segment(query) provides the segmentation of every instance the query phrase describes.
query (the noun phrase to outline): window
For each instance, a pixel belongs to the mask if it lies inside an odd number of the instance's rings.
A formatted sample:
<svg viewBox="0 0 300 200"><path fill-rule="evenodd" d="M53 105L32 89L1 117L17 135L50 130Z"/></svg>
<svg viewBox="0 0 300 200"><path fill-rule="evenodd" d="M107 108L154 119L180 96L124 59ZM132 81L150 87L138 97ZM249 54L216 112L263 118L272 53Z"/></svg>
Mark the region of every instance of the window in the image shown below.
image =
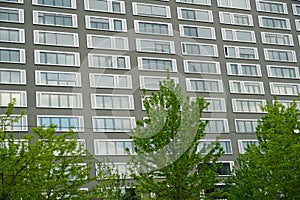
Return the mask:
<svg viewBox="0 0 300 200"><path fill-rule="evenodd" d="M232 46L231 46L224 45L225 57L227 58L231 58L248 59L259 59L257 48L251 47Z"/></svg>
<svg viewBox="0 0 300 200"><path fill-rule="evenodd" d="M84 132L83 116L70 116L52 115L37 115L37 126L45 126L45 128L49 127L51 123L52 124L56 125L56 126L55 130L61 132L69 131L71 129L77 132Z"/></svg>
<svg viewBox="0 0 300 200"><path fill-rule="evenodd" d="M260 0L256 0L256 6L258 11L273 13L282 14L287 14L288 12L286 3L277 2L269 1Z"/></svg>
<svg viewBox="0 0 300 200"><path fill-rule="evenodd" d="M123 75L105 74L100 74L90 73L90 87L97 88L112 88L127 89L131 89L132 87L132 80L130 75Z"/></svg>
<svg viewBox="0 0 300 200"><path fill-rule="evenodd" d="M177 72L177 70L176 59L159 58L147 57L138 57L138 68L139 70L152 71L165 71L169 70L171 72Z"/></svg>
<svg viewBox="0 0 300 200"><path fill-rule="evenodd" d="M36 70L35 73L35 81L36 85L56 86L65 86L80 87L81 85L81 74L77 72L69 72L49 71L40 71Z"/></svg>
<svg viewBox="0 0 300 200"><path fill-rule="evenodd" d="M233 166L234 162L232 161L220 161L222 162L218 162L218 169L217 167L216 171L219 176L230 176L232 172L233 168Z"/></svg>
<svg viewBox="0 0 300 200"><path fill-rule="evenodd" d="M117 109L134 110L134 100L132 95L111 94L110 94L91 94L92 104L92 108L95 109Z"/></svg>
<svg viewBox="0 0 300 200"><path fill-rule="evenodd" d="M182 37L196 38L211 39L216 39L215 33L215 29L211 27L200 26L186 25L181 25L181 24L179 25L180 35Z"/></svg>
<svg viewBox="0 0 300 200"><path fill-rule="evenodd" d="M94 11L107 12L113 13L124 14L125 12L125 3L124 1L112 0L84 0L85 8L85 10L90 10Z"/></svg>
<svg viewBox="0 0 300 200"><path fill-rule="evenodd" d="M121 117L103 116L93 116L92 118L93 128L93 132L130 132L131 129L135 128L135 118L133 117Z"/></svg>
<svg viewBox="0 0 300 200"><path fill-rule="evenodd" d="M208 107L203 111L205 112L226 112L226 108L225 99L221 98L204 98L206 102L207 102L209 103Z"/></svg>
<svg viewBox="0 0 300 200"><path fill-rule="evenodd" d="M223 92L223 87L222 80L206 79L198 79L186 78L187 89L188 91L201 92Z"/></svg>
<svg viewBox="0 0 300 200"><path fill-rule="evenodd" d="M67 8L76 9L76 0L32 0L32 4L34 5L45 6L54 7L63 8Z"/></svg>
<svg viewBox="0 0 300 200"><path fill-rule="evenodd" d="M126 21L125 19L117 18L100 17L96 16L86 16L86 27L89 29L101 30L110 31L118 31L127 32L127 28Z"/></svg>
<svg viewBox="0 0 300 200"><path fill-rule="evenodd" d="M187 20L197 21L202 22L213 22L213 15L211 10L194 9L188 8L178 7L177 9L178 19Z"/></svg>
<svg viewBox="0 0 300 200"><path fill-rule="evenodd" d="M26 83L26 70L13 69L9 69L1 68L0 71L0 84L20 84L25 85Z"/></svg>
<svg viewBox="0 0 300 200"><path fill-rule="evenodd" d="M300 31L300 20L299 19L295 19L296 30L299 31Z"/></svg>
<svg viewBox="0 0 300 200"><path fill-rule="evenodd" d="M4 7L0 7L0 22L5 22L20 23L24 23L24 11L23 9L9 8Z"/></svg>
<svg viewBox="0 0 300 200"><path fill-rule="evenodd" d="M43 25L52 26L72 27L77 27L77 15L73 14L62 13L52 12L37 11L33 11L33 24Z"/></svg>
<svg viewBox="0 0 300 200"><path fill-rule="evenodd" d="M239 153L243 154L245 153L247 148L253 145L258 146L259 142L258 144L258 140L238 140L238 143Z"/></svg>
<svg viewBox="0 0 300 200"><path fill-rule="evenodd" d="M133 11L133 15L147 16L150 17L168 18L172 18L171 17L170 7L168 6L152 4L148 4L140 3L133 2L132 5Z"/></svg>
<svg viewBox="0 0 300 200"><path fill-rule="evenodd" d="M11 115L10 118L14 120L16 120L17 116L19 119L16 121L15 121L8 126L5 127L5 131L28 131L28 124L27 115L22 116L22 117L18 115ZM4 128L2 127L1 127L2 129Z"/></svg>
<svg viewBox="0 0 300 200"><path fill-rule="evenodd" d="M273 49L264 49L265 59L269 61L273 61L288 62L297 62L296 53L295 51L291 50Z"/></svg>
<svg viewBox="0 0 300 200"><path fill-rule="evenodd" d="M288 66L281 66L267 65L267 67L268 77L281 78L295 79L299 79L300 78L299 73L299 69L298 67Z"/></svg>
<svg viewBox="0 0 300 200"><path fill-rule="evenodd" d="M186 55L204 56L214 57L218 57L218 52L217 45L212 44L196 43L192 43L182 42L182 53Z"/></svg>
<svg viewBox="0 0 300 200"><path fill-rule="evenodd" d="M256 64L252 64L234 63L226 63L227 67L227 71L228 75L245 76L261 76L261 69L260 65Z"/></svg>
<svg viewBox="0 0 300 200"><path fill-rule="evenodd" d="M220 140L216 141L212 140L200 140L199 143L198 148L198 152L208 153L213 146L214 148L214 144L217 142L219 142L221 147L223 148L224 152L224 154L230 154L234 153L232 151L231 141L229 140Z"/></svg>
<svg viewBox="0 0 300 200"><path fill-rule="evenodd" d="M220 23L227 24L237 25L248 26L253 26L253 22L252 15L245 14L239 13L223 12L219 12L220 22Z"/></svg>
<svg viewBox="0 0 300 200"><path fill-rule="evenodd" d="M246 112L259 113L263 113L260 108L259 105L263 106L267 103L266 102L265 100L255 99L232 99L233 112Z"/></svg>
<svg viewBox="0 0 300 200"><path fill-rule="evenodd" d="M263 43L266 44L283 45L294 46L293 39L292 35L290 34L273 33L269 32L261 32L262 40Z"/></svg>
<svg viewBox="0 0 300 200"><path fill-rule="evenodd" d="M53 92L36 92L36 105L37 107L48 108L69 108L76 109L81 108L83 107L82 102L82 94L80 93L71 93Z"/></svg>
<svg viewBox="0 0 300 200"><path fill-rule="evenodd" d="M26 91L15 91L9 90L11 91L5 90L0 90L0 106L5 107L7 107L9 103L13 101L14 98L16 102L14 106L17 107L27 107L27 95Z"/></svg>
<svg viewBox="0 0 300 200"><path fill-rule="evenodd" d="M222 36L223 40L227 41L231 41L244 42L256 43L256 41L255 32L253 31L244 30L232 29L226 29L222 28Z"/></svg>
<svg viewBox="0 0 300 200"><path fill-rule="evenodd" d="M184 71L187 73L207 74L221 74L220 65L220 63L219 62L207 61L189 60L184 60Z"/></svg>
<svg viewBox="0 0 300 200"><path fill-rule="evenodd" d="M270 83L271 94L274 95L285 95L294 96L298 96L300 92L300 84L292 83L280 83L270 82L269 85Z"/></svg>
<svg viewBox="0 0 300 200"><path fill-rule="evenodd" d="M0 0L0 2L4 2L13 3L23 3L23 0Z"/></svg>
<svg viewBox="0 0 300 200"><path fill-rule="evenodd" d="M162 53L171 54L175 54L175 50L174 43L173 41L161 40L142 39L136 39L136 45L137 51L145 52Z"/></svg>
<svg viewBox="0 0 300 200"><path fill-rule="evenodd" d="M172 24L170 23L165 23L146 21L134 20L135 32L138 33L156 35L160 35L173 36L173 31Z"/></svg>
<svg viewBox="0 0 300 200"><path fill-rule="evenodd" d="M166 78L166 77L149 76L140 76L140 87L141 89L152 90L159 90L159 83L167 79ZM176 83L180 82L179 81L178 78L172 77L170 78Z"/></svg>
<svg viewBox="0 0 300 200"><path fill-rule="evenodd" d="M259 20L259 26L265 28L279 29L283 29L290 30L291 29L290 24L290 23L289 19L283 18L264 16L258 16Z"/></svg>
<svg viewBox="0 0 300 200"><path fill-rule="evenodd" d="M251 9L250 2L249 0L218 0L218 7L220 7L235 8L240 9L249 10Z"/></svg>
<svg viewBox="0 0 300 200"><path fill-rule="evenodd" d="M176 2L184 3L191 4L207 5L211 5L211 0L176 0Z"/></svg>
<svg viewBox="0 0 300 200"><path fill-rule="evenodd" d="M87 47L90 48L106 49L123 50L128 50L128 38L124 37L107 36L101 35L92 35L88 34L87 37Z"/></svg>
<svg viewBox="0 0 300 200"><path fill-rule="evenodd" d="M296 15L300 15L300 4L292 4L293 10L293 14Z"/></svg>
<svg viewBox="0 0 300 200"><path fill-rule="evenodd" d="M46 31L37 30L34 30L34 43L37 44L47 45L62 46L79 47L79 45L78 34L76 33L58 32Z"/></svg>
<svg viewBox="0 0 300 200"><path fill-rule="evenodd" d="M94 142L95 155L127 155L126 149L128 149L131 154L135 154L134 148L132 140L122 140L118 139L112 140L105 140L95 139Z"/></svg>
<svg viewBox="0 0 300 200"><path fill-rule="evenodd" d="M23 49L8 48L0 47L0 62L17 63L25 63L25 50Z"/></svg>
<svg viewBox="0 0 300 200"><path fill-rule="evenodd" d="M276 100L287 108L290 107L293 102L292 100ZM295 101L296 105L297 108L300 109L300 101ZM274 105L274 101L273 99L273 103Z"/></svg>
<svg viewBox="0 0 300 200"><path fill-rule="evenodd" d="M103 68L122 69L129 69L131 68L130 64L130 60L129 56L114 55L102 54L90 54L89 52L88 57L88 59L89 67L98 68Z"/></svg>
<svg viewBox="0 0 300 200"><path fill-rule="evenodd" d="M208 123L204 131L206 133L227 133L229 132L228 121L227 119L215 119L207 118L203 118L200 120L208 121Z"/></svg>
<svg viewBox="0 0 300 200"><path fill-rule="evenodd" d="M0 42L4 42L21 43L25 43L25 36L24 29L8 28L4 27L0 27Z"/></svg>
<svg viewBox="0 0 300 200"><path fill-rule="evenodd" d="M231 93L235 93L250 94L262 94L266 93L264 91L263 82L253 81L241 81L231 80L229 81L230 91Z"/></svg>
<svg viewBox="0 0 300 200"><path fill-rule="evenodd" d="M256 132L256 128L258 124L258 121L255 119L235 119L235 128L237 133L254 133Z"/></svg>
<svg viewBox="0 0 300 200"><path fill-rule="evenodd" d="M28 152L28 139L2 139L0 143L0 149L3 153L1 154L5 156L8 154L12 154L16 156L20 156L20 154L23 150L23 152ZM4 152L1 150L5 149ZM8 151L11 149L12 149L12 151Z"/></svg>
<svg viewBox="0 0 300 200"><path fill-rule="evenodd" d="M80 65L80 57L79 53L75 52L69 52L53 51L35 50L35 64L52 65L68 66L69 67L73 66L74 67L79 67Z"/></svg>

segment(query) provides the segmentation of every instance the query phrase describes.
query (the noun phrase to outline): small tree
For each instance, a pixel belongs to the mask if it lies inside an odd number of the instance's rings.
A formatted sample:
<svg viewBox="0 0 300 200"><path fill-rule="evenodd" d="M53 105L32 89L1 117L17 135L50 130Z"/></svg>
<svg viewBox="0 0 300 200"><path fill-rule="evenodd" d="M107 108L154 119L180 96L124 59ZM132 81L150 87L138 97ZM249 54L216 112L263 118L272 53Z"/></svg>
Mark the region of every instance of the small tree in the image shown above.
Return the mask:
<svg viewBox="0 0 300 200"><path fill-rule="evenodd" d="M162 82L157 93L152 93L148 98L144 93L143 100L147 115L147 119L138 122L136 128L131 131L133 141L136 154L129 163L134 166L132 169L132 176L137 183L136 190L139 195L144 198L152 196L151 198L169 200L174 199L178 200L199 199L205 190L213 189L217 183L216 162L221 155L222 151L218 143L199 150L198 147L199 140L205 136L204 132L207 122L201 120L202 112L208 105L203 98L198 98L194 101L190 101L189 98L185 99L182 94L180 86L176 84L169 78Z"/></svg>
<svg viewBox="0 0 300 200"><path fill-rule="evenodd" d="M256 130L256 134L259 142L258 146L253 145L246 149L246 154L240 155L237 161L237 166L235 170L235 175L228 179L229 191L229 199L300 199L300 137L299 133L300 125L299 119L300 113L295 102L291 104L291 106L287 108L276 101L273 106L269 103L261 109L268 113L262 117Z"/></svg>

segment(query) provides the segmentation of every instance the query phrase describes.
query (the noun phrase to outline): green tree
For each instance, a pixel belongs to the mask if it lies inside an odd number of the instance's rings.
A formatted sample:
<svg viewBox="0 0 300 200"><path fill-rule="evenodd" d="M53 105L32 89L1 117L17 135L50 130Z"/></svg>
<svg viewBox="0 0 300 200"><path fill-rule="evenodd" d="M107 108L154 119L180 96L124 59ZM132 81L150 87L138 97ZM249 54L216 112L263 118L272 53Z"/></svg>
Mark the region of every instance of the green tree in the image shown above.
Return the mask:
<svg viewBox="0 0 300 200"><path fill-rule="evenodd" d="M258 139L258 146L252 145L247 148L245 154L239 156L237 160L237 165L235 171L235 176L233 176L228 179L229 191L229 199L300 199L300 137L299 133L300 125L299 119L300 113L295 102L291 104L291 106L287 108L275 100L274 106L269 102L261 109L268 113L262 117L256 130L256 134Z"/></svg>
<svg viewBox="0 0 300 200"><path fill-rule="evenodd" d="M144 92L143 101L148 118L138 122L136 128L131 131L131 137L133 141L136 155L133 155L129 164L132 165L132 176L136 183L136 191L141 198L151 198L169 200L173 199L180 200L199 199L204 191L213 189L218 181L216 171L216 162L223 152L218 142L205 147L200 151L198 147L199 140L205 136L204 132L207 122L200 120L204 109L209 105L202 98L198 98L194 101L183 97L180 86L176 84L169 78L160 84L159 91L148 96Z"/></svg>
<svg viewBox="0 0 300 200"><path fill-rule="evenodd" d="M23 111L19 117L13 116L14 108L14 103L10 103L5 111L5 115L0 117L1 128L0 133L0 200L16 199L20 199L24 200L29 199L86 199L85 192L79 190L90 180L90 168L89 157L85 156L86 152L82 146L78 145L74 138L74 132L70 131L62 134L56 134L55 127L51 125L49 128L39 127L33 129L31 134L24 134L22 138L17 138L13 132L9 131L11 127L17 126L18 122L24 114Z"/></svg>

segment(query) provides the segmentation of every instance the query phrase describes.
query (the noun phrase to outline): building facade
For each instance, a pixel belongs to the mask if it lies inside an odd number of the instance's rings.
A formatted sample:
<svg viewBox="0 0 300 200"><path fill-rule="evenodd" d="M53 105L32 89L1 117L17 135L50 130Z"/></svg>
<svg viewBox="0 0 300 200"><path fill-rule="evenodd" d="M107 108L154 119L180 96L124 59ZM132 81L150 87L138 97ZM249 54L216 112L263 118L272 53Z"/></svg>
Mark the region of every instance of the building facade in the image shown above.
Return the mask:
<svg viewBox="0 0 300 200"><path fill-rule="evenodd" d="M126 170L127 153L123 150L127 148L134 153L129 132L135 125L136 121L146 116L141 99L141 89L156 91L161 80L165 79L168 69L173 80L180 84L185 95L204 97L210 104L202 118L208 120L207 135L200 143L199 147L205 143L213 141L218 135L225 152L222 158L224 169L220 171L220 175L226 175L238 154L243 153L246 145L251 142L255 142L255 128L258 120L263 114L259 108L260 104L264 105L267 100L273 100L275 96L286 105L300 93L300 79L298 61L300 57L300 1L258 0L88 0L0 0L0 106L4 107L15 97L17 112L25 108L28 112L19 123L10 128L21 136L33 127L41 125L57 124L57 132L68 131L71 126L77 133L78 143L84 143L89 153L95 155L95 163L107 155L121 171Z"/></svg>

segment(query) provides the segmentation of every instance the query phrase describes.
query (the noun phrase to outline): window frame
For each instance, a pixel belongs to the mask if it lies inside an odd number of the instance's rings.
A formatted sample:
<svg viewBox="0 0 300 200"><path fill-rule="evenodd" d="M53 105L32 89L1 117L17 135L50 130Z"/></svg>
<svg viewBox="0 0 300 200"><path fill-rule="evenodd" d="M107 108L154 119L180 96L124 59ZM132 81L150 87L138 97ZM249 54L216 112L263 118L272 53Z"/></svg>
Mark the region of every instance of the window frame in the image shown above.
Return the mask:
<svg viewBox="0 0 300 200"><path fill-rule="evenodd" d="M134 27L135 33L150 35L158 35L169 36L173 36L173 27L172 23L161 22L153 21L138 20L134 20ZM145 32L141 32L139 27L139 23L157 24L162 25L166 25L168 26L167 31L168 29L168 34L163 34L153 33Z"/></svg>
<svg viewBox="0 0 300 200"><path fill-rule="evenodd" d="M0 38L0 42L16 43L25 43L25 30L20 28L3 27L0 27L0 30L9 30L18 31L19 33L19 41L15 42L17 41L15 41L1 40Z"/></svg>
<svg viewBox="0 0 300 200"><path fill-rule="evenodd" d="M226 113L227 112L226 103L224 98L212 98L204 97L204 99L207 103L208 101L210 104L208 106L203 112L222 112ZM212 105L212 103L209 102L213 101L211 100L220 100L221 102L221 110L209 110L210 105ZM191 99L195 99L193 98L191 97Z"/></svg>
<svg viewBox="0 0 300 200"><path fill-rule="evenodd" d="M8 82L10 83L5 82L1 82L1 80L0 81L0 84L7 84L22 85L26 85L27 80L26 79L26 70L20 69L16 69L4 68L0 68L0 79L1 79L1 74L2 71L15 72L19 72L20 74L20 83L14 83Z"/></svg>
<svg viewBox="0 0 300 200"><path fill-rule="evenodd" d="M109 143L114 142L112 143L116 144L116 142L131 142L132 144L132 150L134 151L134 147L133 140L131 139L94 139L93 144L94 142L94 155L98 156L101 155L122 156L120 155L128 156L126 152L125 152L125 148L124 151L125 153L123 154L101 154L99 148L100 147L96 147L96 142L104 142ZM133 153L132 155L136 155L137 154ZM116 149L116 145L114 145L115 147Z"/></svg>
<svg viewBox="0 0 300 200"><path fill-rule="evenodd" d="M126 19L120 18L116 18L106 17L98 16L86 15L85 18L86 29L97 30L105 31L122 32L127 32L127 24ZM93 28L91 25L91 19L93 18L100 19L104 19L109 21L109 28L107 29L103 29ZM114 20L120 20L122 24L122 30L115 30L114 24Z"/></svg>
<svg viewBox="0 0 300 200"><path fill-rule="evenodd" d="M294 83L277 82L276 82L269 82L270 90L271 95L288 96L298 96L300 92L300 84ZM273 90L275 90L274 87L276 84L279 85L285 85L285 87L290 86L296 86L297 88L297 92L294 94L285 93L279 92L281 93L277 93Z"/></svg>
<svg viewBox="0 0 300 200"><path fill-rule="evenodd" d="M170 6L166 6L161 4L160 5L156 4L142 3L136 2L132 2L132 8L134 17L135 16L143 16L147 17L162 18L171 18L171 11ZM165 17L161 16L153 15L142 14L138 13L138 5L148 6L155 7L164 7L166 12L166 16Z"/></svg>
<svg viewBox="0 0 300 200"><path fill-rule="evenodd" d="M16 61L1 61L0 59L0 63L13 63L26 64L26 54L25 49L14 48L0 47L0 50L6 50L11 51L9 50L15 51L13 50L18 50L20 55L20 61L14 62Z"/></svg>
<svg viewBox="0 0 300 200"><path fill-rule="evenodd" d="M207 3L203 3L191 2L185 2L182 0L176 0L177 3L189 4L196 5L204 5L211 6L211 0L206 0ZM194 0L193 0L191 1L196 1Z"/></svg>
<svg viewBox="0 0 300 200"><path fill-rule="evenodd" d="M134 100L133 95L116 94L110 94L96 93L92 93L91 96L91 108L93 109L110 110L134 110ZM96 99L97 96L101 96L114 97L127 97L128 99L129 107L125 108L114 108L113 106L111 107L103 107L97 106Z"/></svg>
<svg viewBox="0 0 300 200"><path fill-rule="evenodd" d="M79 47L79 38L78 33L63 32L53 31L38 30L34 30L34 44L44 45L53 46L58 46L75 47ZM63 44L49 44L40 42L39 39L40 36L38 35L41 33L57 34L72 35L73 37L73 45ZM57 43L57 37L55 42ZM44 39L47 40L47 38Z"/></svg>
<svg viewBox="0 0 300 200"><path fill-rule="evenodd" d="M214 21L212 10L198 9L191 8L187 7L177 7L177 18L180 20L194 21L198 22L202 22L213 23ZM208 13L208 18L210 19L206 20L196 19L191 19L183 18L182 13L182 9L183 9L196 12L198 11L202 12L204 11Z"/></svg>
<svg viewBox="0 0 300 200"><path fill-rule="evenodd" d="M229 83L230 93L235 94L243 94L260 95L265 94L264 85L264 83L260 81L247 81L233 80L229 80ZM247 83L251 84L252 83L254 84L255 83L259 85L259 87L260 93L252 93L246 92L246 85ZM232 84L236 83L237 81L240 85L241 92L240 90L240 92L238 91L234 91L234 85Z"/></svg>
<svg viewBox="0 0 300 200"><path fill-rule="evenodd" d="M70 0L71 4L71 7L58 6L52 5L39 4L38 1L39 0L32 0L32 5L42 6L49 7L61 8L66 9L77 9L76 0Z"/></svg>
<svg viewBox="0 0 300 200"><path fill-rule="evenodd" d="M77 16L76 14L68 13L54 12L44 11L36 10L31 11L33 12L33 24L38 25L44 26L59 27L74 28L78 28ZM59 15L71 16L72 20L72 26L60 25L54 24L56 25L50 24L43 24L39 23L38 17L39 13L45 14L56 15L58 14Z"/></svg>
<svg viewBox="0 0 300 200"><path fill-rule="evenodd" d="M188 92L195 92L208 93L206 92L212 93L210 92L217 93L222 93L224 92L223 81L219 79L208 79L192 78L188 78L184 79L186 80L186 87ZM219 87L220 91L202 91L194 90L191 85L191 80L193 80L198 81L196 80L203 81L212 81L217 82L218 86L218 89Z"/></svg>
<svg viewBox="0 0 300 200"><path fill-rule="evenodd" d="M300 79L300 77L299 68L296 66L288 66L272 65L266 65L267 69L268 77L276 78L289 79ZM281 77L273 75L272 74L271 69L272 67L279 68L286 68L295 69L295 73L296 77L295 78L291 77Z"/></svg>
<svg viewBox="0 0 300 200"><path fill-rule="evenodd" d="M211 145L212 142L223 142L221 141L225 142L229 142L230 150L231 151L227 153L224 149L224 155L229 155L233 154L232 144L230 139L221 139L217 140L211 139L201 139L197 141L200 143L201 142L207 143L208 141ZM197 148L199 148L198 146ZM198 151L199 153L199 150Z"/></svg>
<svg viewBox="0 0 300 200"><path fill-rule="evenodd" d="M89 0L84 0L84 10L90 11L94 11L107 13L124 14L126 13L125 7L125 3L124 1L112 0L107 0L105 1L109 2L107 11L105 10L101 10L93 8L90 8L92 5L91 6ZM112 3L114 2L119 2L120 4L120 12L114 12L113 9Z"/></svg>
<svg viewBox="0 0 300 200"><path fill-rule="evenodd" d="M18 21L1 20L0 21L0 22L11 23L24 23L24 10L22 9L13 8L9 7L0 7L1 10L7 10L14 11L18 11Z"/></svg>
<svg viewBox="0 0 300 200"><path fill-rule="evenodd" d="M297 8L295 7L299 6L300 8L300 4L292 4L293 15L299 16L300 14L300 13L297 13Z"/></svg>
<svg viewBox="0 0 300 200"><path fill-rule="evenodd" d="M145 71L157 71L164 72L168 70L159 70L161 69L157 70L145 69L143 67L143 59L156 60L167 61L171 61L172 65L172 69L169 70L169 72L177 72L177 60L175 59L170 58L166 58L150 57L137 57L138 65L138 70Z"/></svg>
<svg viewBox="0 0 300 200"><path fill-rule="evenodd" d="M251 30L245 30L237 29L221 28L222 38L225 41L230 41L250 43L256 43L256 39L255 32ZM239 40L237 37L237 32L242 32L242 31L250 33L252 38L251 37L251 41L247 41ZM232 31L233 40L225 38L227 37L226 35L226 31Z"/></svg>
<svg viewBox="0 0 300 200"><path fill-rule="evenodd" d="M129 50L128 42L128 38L126 37L118 37L114 36L100 35L88 34L86 35L87 39L87 48L99 49L114 50L118 50L125 51ZM93 36L94 37L109 39L111 47L109 48L101 46L98 45L94 46L92 40ZM118 48L116 46L116 39L122 39L123 41L124 49Z"/></svg>
<svg viewBox="0 0 300 200"><path fill-rule="evenodd" d="M162 54L173 54L177 53L175 51L175 46L174 41L164 40L150 39L136 38L136 51L141 52L155 53ZM156 44L156 42L167 43L169 44L170 52L160 52L153 50L155 51L149 50L142 50L142 47L141 42L143 41L149 41L154 43L155 46Z"/></svg>
<svg viewBox="0 0 300 200"><path fill-rule="evenodd" d="M273 62L297 62L297 56L295 51L293 50L278 49L264 48L263 51L264 49L264 54L265 60ZM272 60L269 58L268 51L286 52L291 52L292 54L292 59L294 59L290 61L288 60Z"/></svg>
<svg viewBox="0 0 300 200"><path fill-rule="evenodd" d="M72 128L72 130L76 131L74 132L84 132L84 118L83 116L67 115L36 115L37 125L37 126L41 126L44 124L39 124L39 119L43 117L54 118L77 118L78 120L79 125L80 126ZM59 132L65 132L70 130L70 127L68 128L57 126L56 131ZM57 130L58 127L61 130ZM44 127L47 128L47 126Z"/></svg>
<svg viewBox="0 0 300 200"><path fill-rule="evenodd" d="M258 77L262 77L261 68L262 67L258 64L241 63L236 63L226 62L227 72L228 75L235 76L243 76ZM254 66L255 64L258 73L257 74L259 75L246 75L242 74L242 65L252 65ZM233 74L231 69L230 66L232 64L236 64L238 68L238 73L240 74Z"/></svg>
<svg viewBox="0 0 300 200"><path fill-rule="evenodd" d="M0 107L7 107L8 105L8 103L12 102L13 99L12 99L11 95L15 93L18 93L20 96L20 102L16 101L16 104L15 102L14 107L22 108L27 107L27 91L11 90L0 90ZM2 99L2 94L7 94L9 95L11 99L10 98L9 102L4 102L3 104Z"/></svg>
<svg viewBox="0 0 300 200"><path fill-rule="evenodd" d="M226 118L201 118L201 120L206 121L208 121L208 124L207 123L205 130L203 131L207 134L224 134L229 133L229 128L228 119ZM211 132L206 130L209 125L208 126L209 122L212 121L223 121L223 123L224 131Z"/></svg>
<svg viewBox="0 0 300 200"><path fill-rule="evenodd" d="M129 56L118 55L106 54L102 54L88 53L88 66L92 68L110 69L119 70L126 70L131 69L130 58ZM93 56L100 56L107 57L111 57L112 63L111 61L112 67L107 67L97 66L93 65L93 60L92 62ZM119 68L117 64L118 64L117 62L118 58L124 58L125 60L125 64L126 64L125 68Z"/></svg>
<svg viewBox="0 0 300 200"><path fill-rule="evenodd" d="M224 52L225 58L234 59L238 59L255 60L259 60L258 48L254 47L237 46L228 45L224 45ZM254 52L254 58L249 58L241 57L240 54L240 50L241 48L248 49L252 49ZM228 53L227 47L228 48L234 48L236 56L237 57L230 56ZM227 50L227 54L226 52Z"/></svg>
<svg viewBox="0 0 300 200"><path fill-rule="evenodd" d="M284 46L294 46L293 38L292 34L277 33L273 32L261 32L262 43L265 44L277 45ZM273 43L268 43L266 40L266 36L267 34L271 35L275 35L277 40L277 37L281 35L282 36L288 36L289 40L289 44L285 44Z"/></svg>
<svg viewBox="0 0 300 200"><path fill-rule="evenodd" d="M232 98L232 105L233 113L267 113L262 111L261 110L258 106L256 110L257 111L243 111L237 110L237 107L236 102L239 101L254 101L259 102L260 100L260 104L263 106L267 105L266 104L266 100L264 99L243 99L239 98L239 99L234 98L233 100Z"/></svg>
<svg viewBox="0 0 300 200"><path fill-rule="evenodd" d="M222 4L221 0L218 0L217 2L217 6L223 8L221 7L226 8L231 8L245 10L251 10L251 8L250 1L248 0L244 0L247 2L245 2L247 6L246 8L236 7L238 6L232 6L232 2L232 0L229 0L228 3L231 4L231 5L222 5ZM241 0L237 0L239 1Z"/></svg>
<svg viewBox="0 0 300 200"><path fill-rule="evenodd" d="M261 0L256 0L256 5L255 3L256 7L256 10L262 12L270 13L281 14L288 14L287 4L282 2L269 1ZM273 4L279 4L283 5L283 11L285 11L281 13L279 12L266 11L261 8L259 3L261 2L265 2Z"/></svg>
<svg viewBox="0 0 300 200"><path fill-rule="evenodd" d="M131 129L135 128L136 122L135 117L128 117L112 116L92 116L92 120L93 130L94 133L126 133L130 131L122 130L123 131L115 130L107 130L107 129L104 131L98 130L99 129L101 128L97 128L96 124L98 123L94 120L101 119L126 119L130 120L130 123Z"/></svg>
<svg viewBox="0 0 300 200"><path fill-rule="evenodd" d="M50 86L67 87L81 87L81 73L79 72L73 72L57 71L51 71L39 70L35 70L35 85ZM64 85L48 84L43 84L41 80L41 73L47 73L64 74L74 74L76 76L75 85Z"/></svg>
<svg viewBox="0 0 300 200"><path fill-rule="evenodd" d="M10 119L12 118L15 119L15 117L20 117L18 122L22 123L21 124L21 130L15 130L13 125L12 127L11 125L6 127L7 128L3 131L6 132L6 131L13 132L27 132L28 130L28 116L26 115L21 116L19 115L12 115L11 114ZM5 115L0 115L0 116L4 116Z"/></svg>
<svg viewBox="0 0 300 200"><path fill-rule="evenodd" d="M248 139L244 140L245 139L241 140L238 140L238 146L239 154L244 154L245 153L245 149L244 149L242 144L243 142L244 141L248 142L246 141L253 142L258 142L258 140L256 139Z"/></svg>
<svg viewBox="0 0 300 200"><path fill-rule="evenodd" d="M159 90L159 83L157 88L151 87L147 87L147 84L149 84L145 82L145 78L158 79L160 79L159 82L163 81L167 79L167 77L159 76L139 76L139 79L140 89L149 90ZM170 77L170 79L174 81L175 84L178 84L179 83L179 79L176 77ZM150 83L153 84L153 83L154 82ZM154 84L156 84L155 82Z"/></svg>
<svg viewBox="0 0 300 200"><path fill-rule="evenodd" d="M185 73L198 74L219 74L220 76L221 72L220 64L219 62L211 61L195 60L183 60L184 70ZM215 64L216 68L216 73L199 72L197 72L189 71L188 64L190 62L206 63L210 63Z"/></svg>
<svg viewBox="0 0 300 200"><path fill-rule="evenodd" d="M14 3L19 4L23 4L24 3L23 0L17 0L17 2L10 1L6 0L0 0L0 2Z"/></svg>
<svg viewBox="0 0 300 200"><path fill-rule="evenodd" d="M250 27L254 26L253 21L253 16L249 14L241 13L224 12L219 12L220 25L221 24L227 24L237 26L252 26ZM235 22L234 17L236 15L240 15L247 16L248 20L249 20L249 24L242 24L242 25ZM229 14L230 20L230 22L226 22L223 15L225 14Z"/></svg>
<svg viewBox="0 0 300 200"><path fill-rule="evenodd" d="M213 27L202 26L194 25L183 24L179 24L180 37L193 38L209 39L215 40L216 38L215 28ZM198 36L196 37L192 36L188 36L184 34L184 27L200 28L206 28L211 30L211 34L212 36L211 38L207 37L202 37Z"/></svg>
<svg viewBox="0 0 300 200"><path fill-rule="evenodd" d="M291 26L290 21L288 18L277 17L267 16L258 16L259 27L262 28L270 29L281 30L291 30ZM269 27L263 25L263 18L275 19L276 21L276 19L279 20L285 20L286 22L286 28Z"/></svg>
<svg viewBox="0 0 300 200"><path fill-rule="evenodd" d="M124 75L110 74L94 73L89 73L90 85L91 88L108 88L125 89L132 89L132 79L131 75ZM114 85L113 87L103 86L101 87L96 85L95 82L95 78L92 76L105 76L105 75L109 76L113 76L114 78ZM130 84L126 87L122 87L117 85L119 77L126 77L127 81Z"/></svg>
<svg viewBox="0 0 300 200"><path fill-rule="evenodd" d="M38 65L51 66L55 66L72 67L80 67L80 53L78 52L73 52L67 51L69 52L61 51L57 51L41 50L34 50L34 56L35 54L34 63ZM53 53L58 55L59 54L65 54L74 55L74 65L64 64L65 65L57 64L53 64L41 63L40 60L40 53Z"/></svg>
<svg viewBox="0 0 300 200"><path fill-rule="evenodd" d="M212 57L219 57L218 50L218 46L215 44L202 43L188 42L181 42L182 54L185 55L197 56ZM202 45L203 46L209 46L213 47L214 53L214 55L192 54L188 54L186 51L187 48L186 47L187 44L193 45L197 45L200 49Z"/></svg>
<svg viewBox="0 0 300 200"><path fill-rule="evenodd" d="M254 131L250 132L247 131L243 132L240 130L239 131L240 127L239 129L238 124L239 121L244 122L257 122L257 126L258 124L258 119L242 119L238 118L240 119L234 119L235 128L235 132L239 134L243 134L254 133L257 131L255 130L256 128L255 126ZM250 125L253 126L253 124ZM246 129L245 127L244 129Z"/></svg>

